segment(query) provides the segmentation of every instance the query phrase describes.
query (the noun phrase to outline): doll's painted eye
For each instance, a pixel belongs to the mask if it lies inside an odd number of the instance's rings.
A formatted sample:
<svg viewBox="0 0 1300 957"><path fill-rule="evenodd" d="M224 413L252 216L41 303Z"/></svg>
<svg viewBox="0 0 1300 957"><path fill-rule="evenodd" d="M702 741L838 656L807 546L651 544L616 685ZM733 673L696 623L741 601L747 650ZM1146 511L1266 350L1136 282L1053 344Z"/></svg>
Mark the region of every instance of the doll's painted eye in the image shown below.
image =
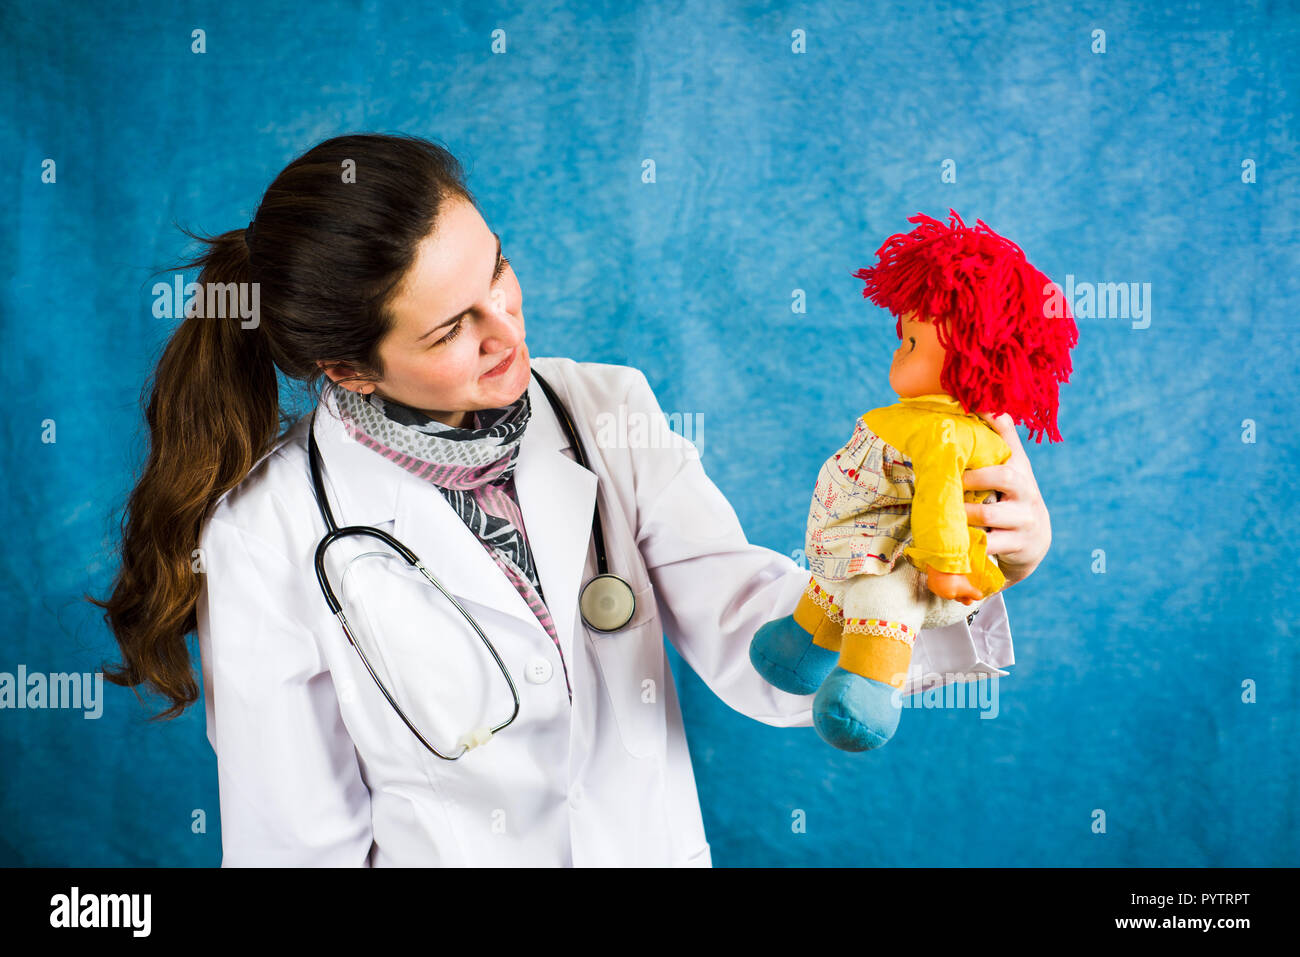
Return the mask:
<svg viewBox="0 0 1300 957"><path fill-rule="evenodd" d="M911 343L912 348L908 351L914 351L916 341L914 337L909 337L909 340Z"/></svg>

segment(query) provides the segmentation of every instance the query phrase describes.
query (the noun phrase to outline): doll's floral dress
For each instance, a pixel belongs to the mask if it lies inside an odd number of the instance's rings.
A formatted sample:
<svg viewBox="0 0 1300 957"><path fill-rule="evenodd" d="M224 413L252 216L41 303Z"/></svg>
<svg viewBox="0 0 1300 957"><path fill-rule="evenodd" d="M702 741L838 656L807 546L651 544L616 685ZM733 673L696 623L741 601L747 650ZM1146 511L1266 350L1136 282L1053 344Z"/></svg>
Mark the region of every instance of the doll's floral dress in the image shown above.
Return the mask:
<svg viewBox="0 0 1300 957"><path fill-rule="evenodd" d="M996 500L996 491L963 490L962 471L1007 462L1012 452L996 431L945 393L901 398L897 404L872 410L858 419L851 440L822 465L810 506L804 550L812 577L793 617L822 646L840 651L840 637L861 636L854 654L859 666L840 665L901 687L916 635L933 606L942 601L921 584L927 564L939 571L969 574L971 583L986 597L999 591L1007 582L993 557L988 555L986 531L968 523L963 503Z"/></svg>

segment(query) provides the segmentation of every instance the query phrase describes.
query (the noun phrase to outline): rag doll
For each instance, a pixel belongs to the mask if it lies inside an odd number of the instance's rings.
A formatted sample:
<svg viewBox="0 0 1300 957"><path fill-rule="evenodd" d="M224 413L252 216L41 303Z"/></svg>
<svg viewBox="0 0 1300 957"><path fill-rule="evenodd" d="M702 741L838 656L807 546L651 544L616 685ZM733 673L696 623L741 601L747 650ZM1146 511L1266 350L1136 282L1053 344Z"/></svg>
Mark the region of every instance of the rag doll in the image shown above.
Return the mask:
<svg viewBox="0 0 1300 957"><path fill-rule="evenodd" d="M1062 441L1056 425L1059 382L1068 382L1078 330L1050 280L1028 262L1020 248L979 221L972 229L953 210L948 225L921 213L908 219L918 227L890 237L876 252L876 264L853 274L865 282L863 296L894 315L900 343L890 366L889 383L901 401L862 414L848 443L822 465L808 515L805 549L811 578L793 614L765 624L751 641L750 660L766 681L792 694L815 694L812 709L816 732L832 746L852 752L877 748L892 738L900 719L900 698L918 631L952 624L970 616L1007 581L988 548L985 529L968 524L964 503L996 500L996 491L963 490L963 471L1007 462L1011 449L976 412L1006 413L1029 429L1032 440Z"/></svg>

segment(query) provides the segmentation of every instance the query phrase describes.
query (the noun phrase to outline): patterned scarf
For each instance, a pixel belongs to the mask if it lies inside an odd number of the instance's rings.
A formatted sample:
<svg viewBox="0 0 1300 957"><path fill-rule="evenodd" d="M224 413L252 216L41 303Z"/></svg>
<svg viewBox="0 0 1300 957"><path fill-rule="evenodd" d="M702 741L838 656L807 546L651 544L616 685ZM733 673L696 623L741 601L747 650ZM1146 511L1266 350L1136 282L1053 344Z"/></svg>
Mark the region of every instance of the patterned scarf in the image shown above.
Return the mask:
<svg viewBox="0 0 1300 957"><path fill-rule="evenodd" d="M416 409L376 395L361 396L344 388L334 390L345 426L354 438L399 466L434 484L519 592L559 650L558 634L546 604L525 531L514 485L514 469L521 439L532 413L528 390L510 406L471 413L471 427L457 428L441 423Z"/></svg>

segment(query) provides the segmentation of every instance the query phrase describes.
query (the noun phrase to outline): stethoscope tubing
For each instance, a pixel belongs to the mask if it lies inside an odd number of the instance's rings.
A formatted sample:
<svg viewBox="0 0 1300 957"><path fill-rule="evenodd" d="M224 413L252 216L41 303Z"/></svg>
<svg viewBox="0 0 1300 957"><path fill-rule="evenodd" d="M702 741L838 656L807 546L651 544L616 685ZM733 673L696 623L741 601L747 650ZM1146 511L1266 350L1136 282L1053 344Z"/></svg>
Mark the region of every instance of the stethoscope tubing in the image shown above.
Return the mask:
<svg viewBox="0 0 1300 957"><path fill-rule="evenodd" d="M428 570L410 549L389 533L372 526L337 526L325 491L320 465L321 457L314 433L315 411L313 417L308 429L309 462L313 489L327 532L318 543L314 558L315 574L330 611L337 617L350 643L358 653L375 683L405 724L428 751L445 760L458 760L472 745L464 744L456 755L444 755L427 740L407 717L380 679L354 635L325 571L325 556L329 546L344 538L355 536L367 536L378 539L394 550L443 595L470 625L493 657L510 688L514 704L510 718L491 728L492 736L515 721L521 706L517 688L499 653L475 620L461 604ZM597 628L583 612L584 623L595 630L609 634L621 630L635 613L635 594L625 580L608 572L598 493L592 521L598 573L583 589L584 593L593 583L603 580L617 581L632 603L627 616L617 627L607 629ZM534 370L530 373L536 377L567 434L579 465L591 472L584 448L566 409L548 382Z"/></svg>

